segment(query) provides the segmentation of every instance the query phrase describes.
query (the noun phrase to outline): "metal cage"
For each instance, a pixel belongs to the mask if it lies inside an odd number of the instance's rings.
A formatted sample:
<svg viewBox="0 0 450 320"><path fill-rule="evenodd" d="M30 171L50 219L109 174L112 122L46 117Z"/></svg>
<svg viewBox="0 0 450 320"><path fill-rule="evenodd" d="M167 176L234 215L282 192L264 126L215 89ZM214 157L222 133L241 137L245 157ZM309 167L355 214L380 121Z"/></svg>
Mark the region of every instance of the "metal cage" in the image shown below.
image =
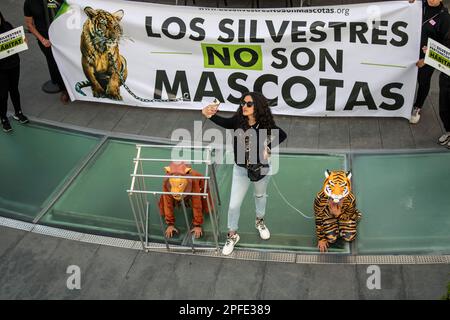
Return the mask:
<svg viewBox="0 0 450 320"><path fill-rule="evenodd" d="M140 241L144 250L148 251L151 247L149 240L149 227L150 199L153 195L156 207L158 207L158 195L170 194L182 196L181 204L188 234L190 231L190 225L185 203L184 196L200 196L206 198L215 247L202 247L202 249L215 249L217 253L219 250L219 213L221 204L217 181L215 164L212 160L214 150L211 146L152 145L136 144L137 152L136 156L133 160L134 164L134 168L131 174L131 185L129 190L127 190L137 229ZM201 177L195 176L181 176L154 174L150 172L144 172L143 167L143 162L157 162L186 161L182 159L162 158L146 158L142 157L142 150L147 148L194 149L201 150L206 153L206 160L190 160L189 163L205 164L205 175ZM164 179L166 178L204 179L205 183L205 193L200 193L184 192L180 193L168 192L164 192L160 190L150 190L146 187L148 179ZM167 250L174 250L169 244L168 239L165 234L164 222L162 216L158 213L161 230ZM183 250L190 249L194 253L196 249L193 237L189 237L190 246L177 246L175 250ZM208 197L208 185L209 187L210 197Z"/></svg>

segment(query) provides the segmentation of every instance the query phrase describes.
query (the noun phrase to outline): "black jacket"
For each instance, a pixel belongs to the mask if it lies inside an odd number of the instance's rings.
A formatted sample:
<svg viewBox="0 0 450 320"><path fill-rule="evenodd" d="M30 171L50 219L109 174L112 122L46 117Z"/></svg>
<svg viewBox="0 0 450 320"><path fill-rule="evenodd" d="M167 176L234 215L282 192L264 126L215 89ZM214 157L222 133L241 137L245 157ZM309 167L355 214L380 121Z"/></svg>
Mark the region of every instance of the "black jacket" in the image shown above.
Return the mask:
<svg viewBox="0 0 450 320"><path fill-rule="evenodd" d="M270 130L271 132L262 133L265 128L260 128L258 123L256 124L246 131L241 130L240 123L237 115L236 114L230 118L225 118L215 114L210 119L216 124L226 129L233 129L235 134L234 135L233 143L234 153L234 162L239 166L246 167L245 158L245 137L249 135L249 145L250 149L249 156L249 164L265 163L267 162L262 160L265 145L265 142L270 149L281 143L287 138L287 134L280 128L276 126ZM270 142L265 139L269 134L276 139ZM256 135L252 134L256 132ZM256 148L252 147L256 145Z"/></svg>
<svg viewBox="0 0 450 320"><path fill-rule="evenodd" d="M442 43L445 46L450 49L450 28L448 28ZM445 15L445 19L446 19L448 24L450 25L450 14L448 13L446 14Z"/></svg>
<svg viewBox="0 0 450 320"><path fill-rule="evenodd" d="M0 60L0 70L7 70L19 67L20 63L20 59L18 54L17 53L13 55ZM0 34L11 30L14 29L12 25L8 22L4 20L2 13L0 11L0 17L1 21L0 26Z"/></svg>
<svg viewBox="0 0 450 320"><path fill-rule="evenodd" d="M440 80L440 90L447 90L443 88L442 85L446 83L448 87L449 86L450 88L450 76L449 76L443 72L441 72L441 75L440 75L443 80L442 83ZM448 29L443 41L442 44L448 48L450 48L450 29ZM448 22L450 25L450 14L446 13L445 18Z"/></svg>
<svg viewBox="0 0 450 320"><path fill-rule="evenodd" d="M443 44L446 34L450 28L450 21L446 17L448 14L448 9L444 7L442 3L436 7L430 7L426 0L423 3L423 13L421 35L420 59L424 59L425 55L422 50L422 46L427 46L428 38L430 38Z"/></svg>
<svg viewBox="0 0 450 320"><path fill-rule="evenodd" d="M32 17L36 28L41 35L47 39L49 39L48 31L51 23L56 16L64 1L62 0L25 0L24 5L24 17Z"/></svg>

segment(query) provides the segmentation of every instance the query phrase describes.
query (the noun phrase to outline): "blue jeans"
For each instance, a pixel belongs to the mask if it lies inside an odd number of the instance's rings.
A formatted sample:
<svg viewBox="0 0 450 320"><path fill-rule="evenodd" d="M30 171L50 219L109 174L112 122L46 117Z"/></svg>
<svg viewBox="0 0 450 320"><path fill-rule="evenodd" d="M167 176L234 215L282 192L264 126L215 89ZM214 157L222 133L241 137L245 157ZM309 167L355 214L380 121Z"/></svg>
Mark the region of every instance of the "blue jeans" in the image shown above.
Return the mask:
<svg viewBox="0 0 450 320"><path fill-rule="evenodd" d="M266 192L268 184L270 180L270 173L260 180L256 182L251 182L247 175L247 169L234 164L233 173L230 202L228 214L228 227L229 231L237 231L240 214L241 205L251 183L254 185L254 192L256 212L256 218L264 218L267 200L267 194Z"/></svg>

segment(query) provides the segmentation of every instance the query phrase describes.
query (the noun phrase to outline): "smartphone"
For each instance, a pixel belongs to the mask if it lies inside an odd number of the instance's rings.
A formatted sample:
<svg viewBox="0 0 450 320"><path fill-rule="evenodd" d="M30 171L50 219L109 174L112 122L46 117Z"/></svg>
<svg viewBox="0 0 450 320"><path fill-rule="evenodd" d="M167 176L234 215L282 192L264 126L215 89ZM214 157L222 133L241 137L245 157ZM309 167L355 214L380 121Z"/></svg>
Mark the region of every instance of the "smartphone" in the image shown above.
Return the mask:
<svg viewBox="0 0 450 320"><path fill-rule="evenodd" d="M217 110L220 104L220 102L216 97L211 104L214 105L215 105L216 110Z"/></svg>

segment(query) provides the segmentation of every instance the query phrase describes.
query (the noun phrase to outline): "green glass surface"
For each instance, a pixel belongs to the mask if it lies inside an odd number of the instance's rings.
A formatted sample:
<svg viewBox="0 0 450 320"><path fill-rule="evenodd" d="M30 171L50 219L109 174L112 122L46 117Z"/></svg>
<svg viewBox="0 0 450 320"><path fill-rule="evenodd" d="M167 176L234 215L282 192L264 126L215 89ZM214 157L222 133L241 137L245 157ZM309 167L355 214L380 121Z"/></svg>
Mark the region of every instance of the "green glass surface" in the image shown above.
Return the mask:
<svg viewBox="0 0 450 320"><path fill-rule="evenodd" d="M133 170L133 159L136 155L136 143L123 141L109 140L71 186L43 219L40 223L83 231L127 238L137 239L136 226L127 191L130 188L131 180L130 174ZM287 205L274 186L273 180L269 187L269 197L266 221L272 233L271 241L261 241L254 226L254 207L252 191L249 191L243 204L240 222L241 246L258 248L293 249L315 251L316 243L313 219L306 219ZM295 207L301 210L307 216L312 217L312 205L315 193L320 190L325 169L343 168L344 157L335 156L303 156L283 155L280 164L280 172L275 176L275 180L283 196ZM227 228L227 215L231 186L232 165L218 165L216 170L222 203L222 207L218 207L221 245L225 239ZM159 195L146 195L150 206L149 225L150 241L164 242L162 234L157 205ZM182 208L175 209L176 225L180 232L169 241L173 244L182 244L185 237L189 237ZM143 148L141 158L155 158L159 159L180 158L181 154L171 154L170 149L160 148ZM204 224L204 236L194 241L196 246L214 245L210 216L206 216ZM169 162L143 162L143 173L148 174L164 174L163 168ZM162 178L145 178L145 189L155 191L161 190ZM348 251L347 246L337 245L330 251L341 252ZM193 168L204 174L205 166L197 163ZM189 207L187 211L189 224L192 219L192 211ZM184 155L190 159L189 154Z"/></svg>
<svg viewBox="0 0 450 320"><path fill-rule="evenodd" d="M450 159L450 153L428 153L424 154L392 155L367 155L355 156L353 164L355 194L363 217L360 223L358 240L357 241L359 253L369 254L410 253L450 253L450 171L449 167Z"/></svg>
<svg viewBox="0 0 450 320"><path fill-rule="evenodd" d="M32 221L67 179L73 174L74 170L99 142L99 138L81 134L31 124L23 125L13 123L15 129L9 134L0 134L0 166L1 170L0 187L0 215L27 221Z"/></svg>
<svg viewBox="0 0 450 320"><path fill-rule="evenodd" d="M271 240L261 240L255 226L255 207L253 193L253 186L250 186L241 208L238 233L241 237L237 247L286 250L317 251L313 207L314 196L322 187L325 178L324 173L326 169L344 169L344 156L312 155L281 155L280 160L279 172L271 178L268 189L268 198L265 222L271 233ZM227 213L231 189L232 173L232 165L226 165L225 173L221 172L220 188L223 202L220 219L221 244L225 243L227 230ZM347 244L338 242L330 248L330 252L350 252ZM207 236L195 242L200 244L204 242L212 243L212 239ZM208 219L205 223L205 230L209 232L211 227Z"/></svg>
<svg viewBox="0 0 450 320"><path fill-rule="evenodd" d="M360 254L450 253L450 198L447 193L450 188L450 153L421 153L417 154L377 155L355 155L352 162L353 190L357 199L357 206L364 215L358 227L357 249ZM12 133L0 135L2 177L0 181L0 215L30 221L46 206L100 141L97 137L30 124L26 126L16 125ZM137 142L110 139L103 146L39 223L79 231L125 238L137 239L136 225L127 191L130 187ZM242 205L238 231L241 237L238 247L261 249L290 250L316 252L316 241L313 213L313 202L315 195L322 187L325 169L344 169L345 157L340 155L313 155L283 154L280 158L279 172L271 178L268 190L269 195L265 220L272 234L271 239L267 241L261 240L255 227L255 216L253 186L250 186ZM216 165L218 182L222 204L218 209L220 245L225 242L227 230L227 214L230 197L233 164ZM159 211L157 205L160 195L149 194L144 196L150 207L149 224L150 241L163 242ZM192 158L192 153L171 152L171 148L142 148L141 158L169 159ZM182 209L175 209L176 225L180 232L169 241L173 244L187 244L186 240L190 238ZM193 240L196 246L214 246L210 215L205 215L204 237ZM143 162L142 170L146 174L163 175L168 161L155 162ZM160 191L163 178L145 178L145 190ZM330 248L330 252L349 253L349 245L341 242ZM204 164L193 164L194 169L204 174L206 169ZM187 208L188 222L192 221L192 210ZM196 152L196 159L203 158ZM228 152L228 160L233 158Z"/></svg>

